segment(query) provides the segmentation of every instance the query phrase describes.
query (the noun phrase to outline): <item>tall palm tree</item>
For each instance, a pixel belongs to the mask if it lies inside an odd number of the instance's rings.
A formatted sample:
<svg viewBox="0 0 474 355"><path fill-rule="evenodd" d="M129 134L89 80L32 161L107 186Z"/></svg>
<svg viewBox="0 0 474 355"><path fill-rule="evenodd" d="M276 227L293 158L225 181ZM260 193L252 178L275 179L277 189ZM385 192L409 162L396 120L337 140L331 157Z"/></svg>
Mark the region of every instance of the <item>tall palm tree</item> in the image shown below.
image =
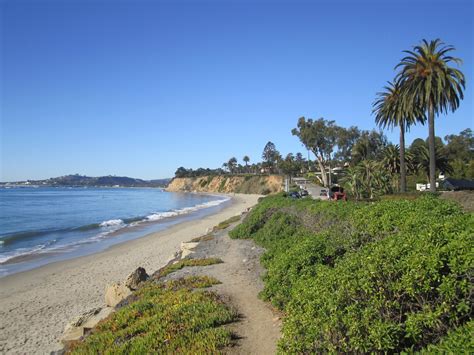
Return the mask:
<svg viewBox="0 0 474 355"><path fill-rule="evenodd" d="M417 122L425 123L424 112L415 105L409 109L405 102L400 81L393 82L388 82L388 86L384 86L384 91L376 93L378 97L373 104L373 111L376 115L375 120L377 125L382 128L399 126L400 132L399 149L400 173L400 192L406 192L406 176L405 147L405 132L408 131L409 127Z"/></svg>
<svg viewBox="0 0 474 355"><path fill-rule="evenodd" d="M434 122L435 114L447 113L449 109L453 112L459 107L460 101L464 98L465 80L464 74L460 70L450 66L451 62L459 65L463 62L458 58L448 55L456 48L445 44L439 39L428 41L423 39L421 44L414 47L412 51L403 51L408 54L396 67L400 67L402 71L396 76L401 82L407 105L413 107L417 106L427 112L429 131L429 156L430 160L429 169L430 191L436 192L436 168L435 133Z"/></svg>
<svg viewBox="0 0 474 355"><path fill-rule="evenodd" d="M248 164L250 160L250 159L246 154L243 158L244 163L245 162L246 171L248 174Z"/></svg>

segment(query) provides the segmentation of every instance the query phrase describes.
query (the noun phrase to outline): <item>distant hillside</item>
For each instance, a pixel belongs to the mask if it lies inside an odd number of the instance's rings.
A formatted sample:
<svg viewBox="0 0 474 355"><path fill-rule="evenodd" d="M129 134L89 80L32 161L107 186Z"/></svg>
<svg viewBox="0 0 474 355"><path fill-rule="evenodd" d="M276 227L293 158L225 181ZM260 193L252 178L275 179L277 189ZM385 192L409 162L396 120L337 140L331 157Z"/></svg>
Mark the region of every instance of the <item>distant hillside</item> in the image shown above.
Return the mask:
<svg viewBox="0 0 474 355"><path fill-rule="evenodd" d="M11 183L9 184L24 185L60 186L84 186L115 187L166 187L171 179L167 179L145 180L127 177L113 176L92 177L76 174L74 175L69 175L43 180L30 180Z"/></svg>
<svg viewBox="0 0 474 355"><path fill-rule="evenodd" d="M241 176L231 175L220 175L218 176L209 176L185 178L174 178L167 187L167 191L209 192L230 193L264 194L269 194L282 191L284 182L282 176L274 175L267 176L253 175L245 175Z"/></svg>

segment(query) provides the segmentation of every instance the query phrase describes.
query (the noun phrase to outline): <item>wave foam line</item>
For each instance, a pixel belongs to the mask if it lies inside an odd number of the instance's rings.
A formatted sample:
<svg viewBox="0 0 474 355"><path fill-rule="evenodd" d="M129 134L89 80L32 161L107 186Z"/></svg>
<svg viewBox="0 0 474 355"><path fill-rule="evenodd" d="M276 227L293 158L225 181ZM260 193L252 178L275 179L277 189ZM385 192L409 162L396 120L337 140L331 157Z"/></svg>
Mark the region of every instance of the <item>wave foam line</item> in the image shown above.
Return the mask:
<svg viewBox="0 0 474 355"><path fill-rule="evenodd" d="M8 262L10 260L16 258L23 257L35 254L39 254L44 253L53 249L55 248L53 248L48 250L47 248L56 242L56 240L49 241L49 242L35 246L31 248L21 248L9 253L3 254L5 255L0 256L0 264L4 264Z"/></svg>
<svg viewBox="0 0 474 355"><path fill-rule="evenodd" d="M104 227L117 226L124 225L124 221L121 219L111 219L113 220L108 220L103 222L99 224L100 227Z"/></svg>
<svg viewBox="0 0 474 355"><path fill-rule="evenodd" d="M223 199L211 201L193 206L171 211L163 212L159 212L149 215L144 219L147 221L156 221L168 218L186 214L197 211L203 209L212 207L217 206L231 199L230 198Z"/></svg>

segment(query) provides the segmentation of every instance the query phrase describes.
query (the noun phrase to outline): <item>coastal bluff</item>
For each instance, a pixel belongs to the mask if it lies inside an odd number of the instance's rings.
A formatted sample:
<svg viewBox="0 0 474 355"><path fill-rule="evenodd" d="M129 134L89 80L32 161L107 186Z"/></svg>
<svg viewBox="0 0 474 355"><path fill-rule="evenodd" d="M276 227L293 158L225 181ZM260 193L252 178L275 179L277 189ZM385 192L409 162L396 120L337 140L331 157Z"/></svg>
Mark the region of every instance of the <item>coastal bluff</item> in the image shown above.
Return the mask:
<svg viewBox="0 0 474 355"><path fill-rule="evenodd" d="M172 192L201 192L257 194L263 195L275 193L283 191L284 184L284 180L283 176L277 175L220 175L218 176L209 176L193 177L175 178L170 182L166 190Z"/></svg>

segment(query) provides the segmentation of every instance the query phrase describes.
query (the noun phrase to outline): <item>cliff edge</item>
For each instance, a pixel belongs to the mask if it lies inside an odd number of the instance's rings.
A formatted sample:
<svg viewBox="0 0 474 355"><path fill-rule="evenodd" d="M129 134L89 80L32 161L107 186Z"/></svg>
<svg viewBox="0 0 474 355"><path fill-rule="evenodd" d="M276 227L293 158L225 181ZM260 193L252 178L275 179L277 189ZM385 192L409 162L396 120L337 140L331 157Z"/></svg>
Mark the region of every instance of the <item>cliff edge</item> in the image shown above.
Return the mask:
<svg viewBox="0 0 474 355"><path fill-rule="evenodd" d="M209 176L182 178L174 178L165 190L172 192L204 192L227 193L261 194L263 195L275 193L283 191L284 180L282 176L276 175L263 176L257 175L231 176L221 175L223 176Z"/></svg>

